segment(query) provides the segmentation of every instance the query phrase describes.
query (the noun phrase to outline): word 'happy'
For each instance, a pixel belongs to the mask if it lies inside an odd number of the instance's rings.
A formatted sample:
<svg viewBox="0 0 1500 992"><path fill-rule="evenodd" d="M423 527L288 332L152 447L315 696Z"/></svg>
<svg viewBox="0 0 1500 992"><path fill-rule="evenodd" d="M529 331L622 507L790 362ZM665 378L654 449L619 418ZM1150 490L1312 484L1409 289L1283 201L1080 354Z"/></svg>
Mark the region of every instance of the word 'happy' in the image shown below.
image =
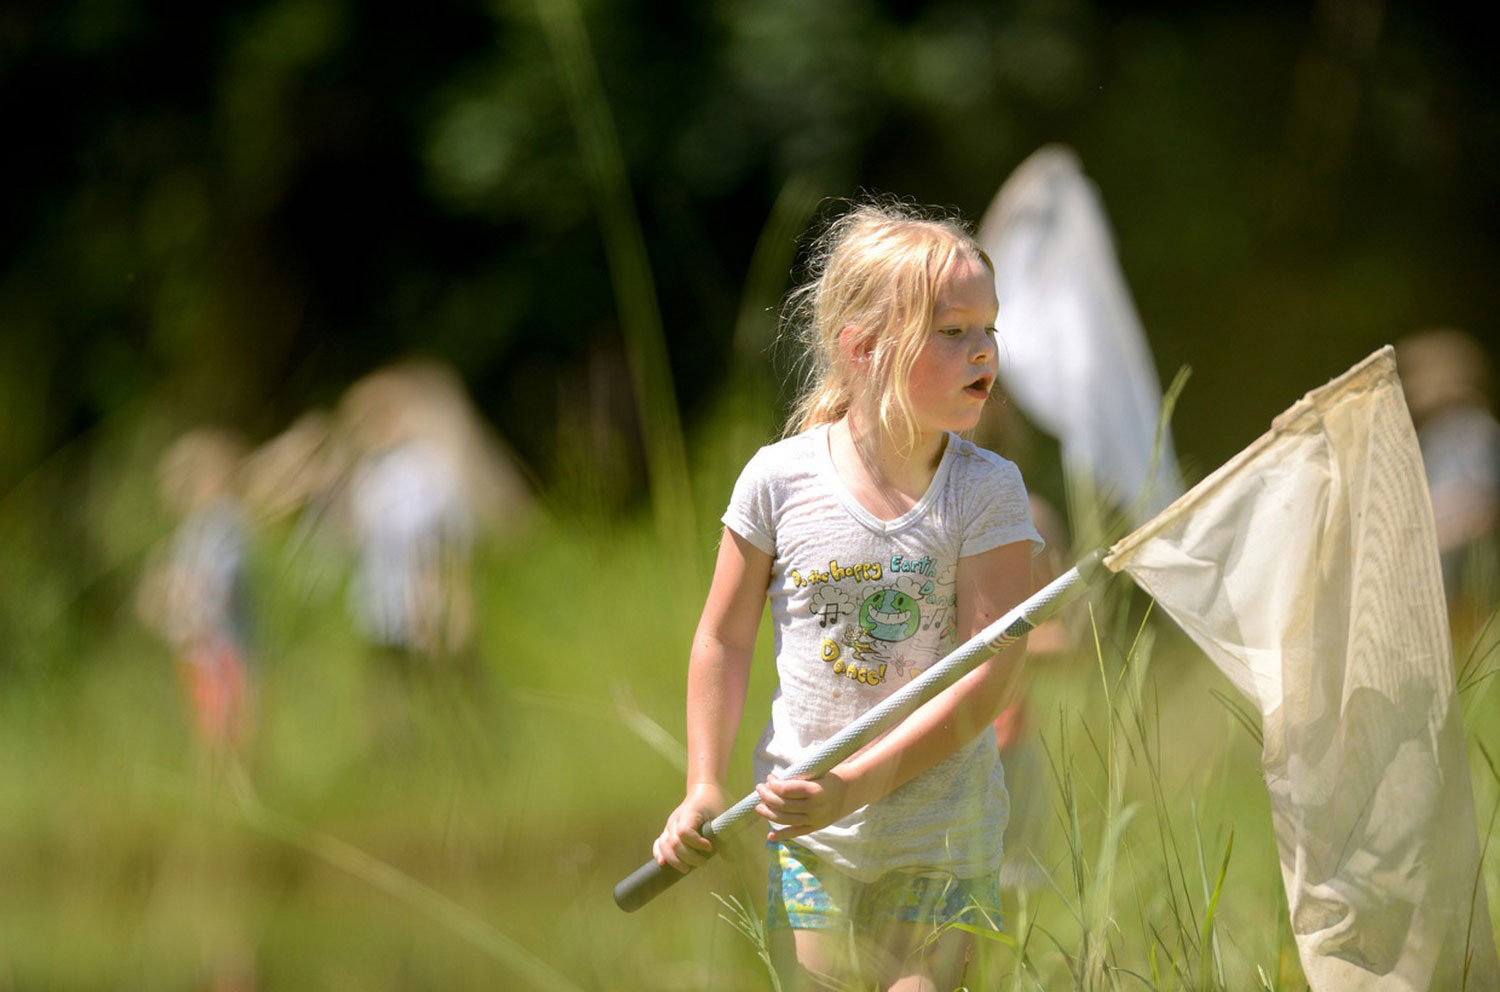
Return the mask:
<svg viewBox="0 0 1500 992"><path fill-rule="evenodd" d="M850 566L842 566L835 560L831 560L827 571L811 570L805 578L796 568L789 573L797 588L838 581L849 578L862 582L879 581L885 572L882 564L878 562L861 563Z"/></svg>

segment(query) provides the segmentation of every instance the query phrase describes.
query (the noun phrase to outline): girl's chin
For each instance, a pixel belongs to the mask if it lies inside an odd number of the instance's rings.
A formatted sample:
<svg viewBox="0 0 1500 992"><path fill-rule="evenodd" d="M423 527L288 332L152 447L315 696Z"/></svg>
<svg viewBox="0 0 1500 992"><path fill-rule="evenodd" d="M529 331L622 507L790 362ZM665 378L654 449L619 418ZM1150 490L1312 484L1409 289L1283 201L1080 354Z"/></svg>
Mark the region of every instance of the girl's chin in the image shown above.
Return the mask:
<svg viewBox="0 0 1500 992"><path fill-rule="evenodd" d="M926 433L933 434L953 433L962 434L974 430L978 425L981 418L976 415L971 417L954 418L945 423L930 428Z"/></svg>

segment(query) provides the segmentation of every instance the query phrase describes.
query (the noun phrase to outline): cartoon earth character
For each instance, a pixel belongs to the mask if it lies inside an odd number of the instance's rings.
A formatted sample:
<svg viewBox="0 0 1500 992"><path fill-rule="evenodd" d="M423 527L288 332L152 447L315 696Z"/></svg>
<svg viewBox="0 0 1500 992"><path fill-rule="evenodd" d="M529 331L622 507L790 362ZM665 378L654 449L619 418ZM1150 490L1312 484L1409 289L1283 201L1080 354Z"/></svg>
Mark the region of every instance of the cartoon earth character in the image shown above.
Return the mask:
<svg viewBox="0 0 1500 992"><path fill-rule="evenodd" d="M859 624L873 638L889 642L901 641L909 638L917 631L920 620L920 610L917 600L893 587L888 587L876 591L864 600L859 610Z"/></svg>

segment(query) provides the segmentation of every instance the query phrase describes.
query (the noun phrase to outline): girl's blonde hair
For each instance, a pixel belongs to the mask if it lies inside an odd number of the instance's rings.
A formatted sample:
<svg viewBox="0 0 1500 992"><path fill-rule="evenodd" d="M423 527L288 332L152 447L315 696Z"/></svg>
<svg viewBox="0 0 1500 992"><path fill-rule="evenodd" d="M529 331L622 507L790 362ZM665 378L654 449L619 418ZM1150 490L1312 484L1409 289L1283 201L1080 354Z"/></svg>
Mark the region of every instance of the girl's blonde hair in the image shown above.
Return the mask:
<svg viewBox="0 0 1500 992"><path fill-rule="evenodd" d="M784 429L788 435L840 419L849 410L861 382L840 347L840 337L847 326L860 336L855 351L870 351L869 379L879 397L878 416L887 435L905 434L910 444L916 438L907 384L914 361L926 341L942 279L961 256L976 258L994 273L990 259L959 220L904 203L887 201L858 204L835 220L813 244L809 262L810 280L789 296L785 316L790 332L802 341L807 365L802 388Z"/></svg>

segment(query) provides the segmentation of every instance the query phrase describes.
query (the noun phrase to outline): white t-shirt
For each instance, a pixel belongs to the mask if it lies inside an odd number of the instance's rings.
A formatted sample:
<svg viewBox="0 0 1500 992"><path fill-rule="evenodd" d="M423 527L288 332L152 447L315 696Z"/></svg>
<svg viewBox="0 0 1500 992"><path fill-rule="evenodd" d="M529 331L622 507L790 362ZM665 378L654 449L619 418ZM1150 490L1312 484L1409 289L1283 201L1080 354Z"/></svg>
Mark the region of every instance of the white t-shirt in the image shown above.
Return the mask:
<svg viewBox="0 0 1500 992"><path fill-rule="evenodd" d="M913 508L896 520L881 521L858 503L835 473L825 425L760 449L742 471L723 519L725 526L773 558L769 587L779 684L756 756L757 782L773 770L779 773L956 647L956 572L959 559L1018 541L1031 541L1034 554L1044 544L1032 522L1024 484L1016 465L951 433L928 491ZM878 801L796 841L858 878L869 882L892 868L937 868L966 879L998 870L1009 805L994 734L986 728L967 746Z"/></svg>
<svg viewBox="0 0 1500 992"><path fill-rule="evenodd" d="M358 567L349 588L350 606L361 629L379 643L401 647L421 647L420 622L445 609L447 588L431 588L433 577L441 574L440 560L448 551L467 552L471 537L472 524L457 463L439 445L417 438L369 455L356 469L350 487L351 516L359 547Z"/></svg>

